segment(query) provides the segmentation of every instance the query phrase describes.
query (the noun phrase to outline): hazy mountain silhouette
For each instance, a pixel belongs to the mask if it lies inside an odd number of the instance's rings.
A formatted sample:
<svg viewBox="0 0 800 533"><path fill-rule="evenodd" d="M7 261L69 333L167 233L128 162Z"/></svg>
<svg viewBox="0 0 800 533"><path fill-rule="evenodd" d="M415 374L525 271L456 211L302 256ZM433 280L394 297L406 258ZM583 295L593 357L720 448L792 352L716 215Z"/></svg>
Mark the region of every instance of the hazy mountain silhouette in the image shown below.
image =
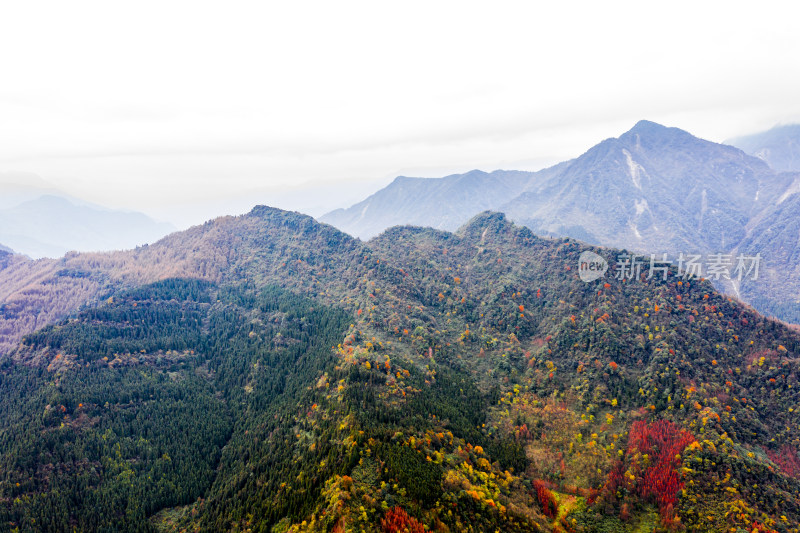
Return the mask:
<svg viewBox="0 0 800 533"><path fill-rule="evenodd" d="M758 157L766 162L774 169L780 171L800 171L800 125L794 124L777 126L767 131L750 135L735 138L725 141L725 143L735 146L754 156Z"/></svg>
<svg viewBox="0 0 800 533"><path fill-rule="evenodd" d="M63 196L45 195L24 202L16 206L0 210L0 240L18 252L33 257L58 257L71 250L82 251L125 249L157 240L175 229L171 224L157 222L141 213L114 210L88 205L81 205Z"/></svg>

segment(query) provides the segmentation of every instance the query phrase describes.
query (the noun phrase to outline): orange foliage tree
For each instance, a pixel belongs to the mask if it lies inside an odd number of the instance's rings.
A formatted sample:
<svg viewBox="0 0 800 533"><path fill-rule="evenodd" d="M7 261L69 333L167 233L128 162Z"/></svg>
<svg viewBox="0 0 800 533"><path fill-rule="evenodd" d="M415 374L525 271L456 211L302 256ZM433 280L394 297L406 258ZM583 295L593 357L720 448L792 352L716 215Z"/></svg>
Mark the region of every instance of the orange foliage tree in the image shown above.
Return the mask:
<svg viewBox="0 0 800 533"><path fill-rule="evenodd" d="M384 533L424 533L425 529L422 523L417 520L406 513L406 511L399 507L395 507L388 511L381 523Z"/></svg>

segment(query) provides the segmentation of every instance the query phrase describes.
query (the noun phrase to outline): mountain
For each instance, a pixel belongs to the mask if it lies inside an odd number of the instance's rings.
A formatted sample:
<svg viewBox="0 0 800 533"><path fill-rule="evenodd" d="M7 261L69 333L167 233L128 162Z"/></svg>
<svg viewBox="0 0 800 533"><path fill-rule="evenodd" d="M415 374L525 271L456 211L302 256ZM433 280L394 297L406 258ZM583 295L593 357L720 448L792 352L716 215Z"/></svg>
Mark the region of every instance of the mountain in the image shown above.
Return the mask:
<svg viewBox="0 0 800 533"><path fill-rule="evenodd" d="M618 138L604 141L567 165L550 180L522 194L500 208L512 218L539 232L567 235L606 245L650 252L683 252L727 250L744 238L747 220L773 202L790 183L789 177L777 176L765 163L734 148L705 141L677 128L668 128L642 120L632 129Z"/></svg>
<svg viewBox="0 0 800 533"><path fill-rule="evenodd" d="M61 196L44 195L12 207L0 210L0 239L21 253L33 257L58 257L71 250L82 251L106 250L130 248L153 241L174 230L170 224L156 222L141 213L118 211L80 204Z"/></svg>
<svg viewBox="0 0 800 533"><path fill-rule="evenodd" d="M414 192L393 184L352 208L333 212L320 219L354 235L368 237L395 223L450 228L459 217L451 215L444 224L439 205L447 205L446 196L439 190L452 191L451 184L470 175L470 186L460 188L477 198L491 198L486 191L497 189L490 208L505 213L515 222L526 225L539 235L568 236L598 245L615 247L677 260L681 254L727 254L752 256L762 252L772 282L747 283L719 281L719 286L786 320L800 321L800 277L794 277L795 263L785 262L787 253L769 248L791 246L791 234L775 242L753 232L761 221L791 224L790 211L779 207L787 198L800 191L800 174L775 172L763 161L736 148L699 139L688 132L642 120L620 137L607 139L575 159L532 174L520 174L518 179L497 188L493 174L473 173L440 179L418 180ZM464 220L480 211L480 207L458 199L453 211ZM784 302L786 294L792 295L789 304Z"/></svg>
<svg viewBox="0 0 800 533"><path fill-rule="evenodd" d="M533 183L552 172L535 173L519 171L506 171L500 170L490 173L474 170L464 174L457 174L441 178L422 178L398 177L388 186L349 208L335 210L320 217L320 221L330 224L350 234L363 239L371 238L387 228L397 225L417 225L452 231L457 229L477 213L487 210L495 210L515 197Z"/></svg>
<svg viewBox="0 0 800 533"><path fill-rule="evenodd" d="M800 523L800 429L796 423L799 333L715 291L709 282L668 270L666 276L617 278L619 252L566 239L540 238L497 213L480 213L455 233L420 227L394 227L365 243L303 215L258 206L248 215L218 219L132 251L107 254L71 254L59 260L31 261L16 257L0 274L0 289L15 284L16 303L50 292L34 306L15 305L16 317L37 316L36 329L6 351L0 369L0 528L26 531L643 531L789 531ZM582 264L607 262L608 272L592 282L581 281ZM63 320L36 314L45 300L62 309Z"/></svg>
<svg viewBox="0 0 800 533"><path fill-rule="evenodd" d="M1 244L0 245L0 252L14 253L12 252L14 251L10 248Z"/></svg>
<svg viewBox="0 0 800 533"><path fill-rule="evenodd" d="M313 232L321 239L319 243L306 234L314 219L297 214L291 215L260 207L246 217L225 217L166 237L154 244L138 247L134 250L99 253L69 253L58 259L41 259L34 261L16 254L0 267L0 355L16 344L23 335L75 312L84 305L96 305L117 291L172 277L189 277L218 282L250 270L254 262L267 271L258 271L255 275L279 283L286 271L286 265L276 265L259 258L279 243L290 271L299 268L295 261L308 261L316 256L315 247L326 249L335 244L340 248L339 254L351 253L356 246L354 239L330 228L330 235L320 231ZM305 292L310 285L330 282L331 277L342 274L332 269L320 271L315 267L312 279L297 277L290 278L302 284L295 288ZM263 220L276 222L266 225Z"/></svg>
<svg viewBox="0 0 800 533"><path fill-rule="evenodd" d="M52 195L72 198L52 184L46 181L36 174L16 172L2 172L0 175L0 210L10 208L46 195Z"/></svg>
<svg viewBox="0 0 800 533"><path fill-rule="evenodd" d="M758 253L762 259L758 279L746 280L731 287L730 291L750 303L763 312L796 323L800 323L800 195L797 185L800 181L797 177L795 182L775 203L749 222L747 235L732 252L734 256L744 252L752 256Z"/></svg>
<svg viewBox="0 0 800 533"><path fill-rule="evenodd" d="M739 148L746 152L763 160L777 171L800 172L800 125L794 124L777 126L767 131L751 135L736 138L725 141L725 143Z"/></svg>

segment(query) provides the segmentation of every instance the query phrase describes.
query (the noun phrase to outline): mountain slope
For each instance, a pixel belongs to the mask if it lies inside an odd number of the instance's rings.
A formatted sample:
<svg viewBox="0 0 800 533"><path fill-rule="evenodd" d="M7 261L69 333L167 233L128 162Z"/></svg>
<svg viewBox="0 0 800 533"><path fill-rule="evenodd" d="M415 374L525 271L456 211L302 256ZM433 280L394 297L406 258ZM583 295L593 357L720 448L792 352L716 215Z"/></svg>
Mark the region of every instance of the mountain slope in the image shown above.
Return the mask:
<svg viewBox="0 0 800 533"><path fill-rule="evenodd" d="M791 172L800 172L800 125L795 124L789 125L777 126L767 131L755 134L727 140L725 143L739 148L749 154L764 160L769 166L778 171Z"/></svg>
<svg viewBox="0 0 800 533"><path fill-rule="evenodd" d="M137 280L149 275L142 255L83 259L115 284L114 268L141 269L103 303L25 337L0 367L0 520L10 529L57 531L72 529L243 531L423 531L537 531L748 530L788 532L800 523L800 430L796 422L799 334L714 291L709 282L676 275L615 279L617 252L562 239L542 239L493 212L480 214L454 234L428 228L396 227L365 244L301 215L259 207L248 215L218 220L147 248L148 260L194 279L170 279L139 287ZM592 251L609 260L608 275L589 284L578 273L581 254Z"/></svg>
<svg viewBox="0 0 800 533"><path fill-rule="evenodd" d="M289 427L267 415L289 415L293 407L282 398L292 397L305 387L309 372L316 379L317 370L326 368L332 357L329 346L346 326L343 315L316 310L301 298L274 291L255 298L249 306L240 299L251 295L245 291L218 290L214 284L190 280L170 280L119 295L115 303L83 314L62 328L47 328L30 337L19 356L39 358L39 350L53 358L47 369L64 380L60 385L36 380L36 366L18 367L0 382L3 392L16 398L17 406L4 402L4 473L1 490L25 499L3 509L4 526L13 521L26 529L62 531L76 527L80 530L147 530L148 517L162 507L191 503L211 488L216 469L230 460L223 446L231 446L250 431L263 429L265 425L285 433ZM19 415L31 409L45 413L32 422ZM283 447L276 447L262 459L280 460ZM198 358L194 352L217 352L217 358ZM243 390L242 377L250 375L251 389ZM257 317L265 321L256 327L247 323ZM266 370L252 373L252 366L260 363ZM135 334L120 333L120 328L136 329ZM289 501L276 510L286 514Z"/></svg>
<svg viewBox="0 0 800 533"><path fill-rule="evenodd" d="M247 215L240 217L224 217L167 237L152 245L121 252L69 254L59 259L44 259L33 261L16 255L0 265L0 355L16 344L23 335L75 312L85 305L95 305L116 291L172 277L188 277L217 282L254 270L253 276L278 282L292 272L292 287L302 292L307 292L343 274L329 258L334 255L348 257L358 252L359 246L354 239L330 227L320 226L310 217L296 213L291 214L260 206Z"/></svg>
<svg viewBox="0 0 800 533"><path fill-rule="evenodd" d="M157 240L175 229L169 224L156 222L141 213L116 211L77 204L61 196L46 195L0 211L0 239L21 253L34 257L58 257L71 250L85 251L125 249Z"/></svg>
<svg viewBox="0 0 800 533"><path fill-rule="evenodd" d="M763 258L760 267L758 280L746 279L735 285L734 290L739 292L743 298L762 311L795 323L800 323L800 193L795 192L782 196L775 205L761 213L757 219L751 221L747 236L743 239L734 252L746 251L750 255L759 254Z"/></svg>

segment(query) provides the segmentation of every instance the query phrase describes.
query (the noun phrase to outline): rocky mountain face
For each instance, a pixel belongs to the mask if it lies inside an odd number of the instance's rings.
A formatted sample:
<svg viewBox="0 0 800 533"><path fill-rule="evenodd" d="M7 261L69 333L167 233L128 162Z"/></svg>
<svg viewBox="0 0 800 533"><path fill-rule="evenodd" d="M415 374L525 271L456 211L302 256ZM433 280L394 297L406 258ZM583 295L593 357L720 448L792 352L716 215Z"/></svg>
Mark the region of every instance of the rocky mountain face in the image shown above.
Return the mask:
<svg viewBox="0 0 800 533"><path fill-rule="evenodd" d="M540 237L497 213L480 213L455 233L420 227L394 227L366 244L306 216L258 206L248 215L218 219L136 250L109 254L72 254L59 260L30 261L14 256L0 273L0 306L7 328L22 322L28 334L7 336L0 374L0 528L30 531L104 530L127 531L658 531L789 531L800 522L800 436L795 413L800 396L800 334L715 291L709 282L669 270L662 276L615 276L624 266L617 250L593 247L571 239ZM588 283L580 276L587 253L607 262L607 273ZM50 304L61 314L40 314Z"/></svg>
<svg viewBox="0 0 800 533"><path fill-rule="evenodd" d="M725 142L767 162L774 170L788 172L800 172L800 124L777 126L765 132L731 139Z"/></svg>
<svg viewBox="0 0 800 533"><path fill-rule="evenodd" d="M793 275L795 263L786 263L793 237L784 229L781 238L768 240L764 227L792 227L791 208L800 188L800 175L774 171L765 162L734 147L701 140L680 129L666 127L644 120L618 138L607 139L577 158L497 188L503 192L493 199L510 198L504 203L492 207L541 235L568 236L598 245L610 246L677 260L680 254L731 254L730 272L735 269L735 257L761 254L763 278L751 282L719 279L719 287L787 320L800 321L800 278ZM388 227L384 220L437 227L443 224L433 207L409 212L404 189L390 186L350 209L331 213L321 219L355 235L368 236ZM414 194L416 198L435 197L434 188L470 175L475 195L494 187L493 174L472 173L440 180L419 180ZM463 220L474 214L468 202L456 201L454 210Z"/></svg>

